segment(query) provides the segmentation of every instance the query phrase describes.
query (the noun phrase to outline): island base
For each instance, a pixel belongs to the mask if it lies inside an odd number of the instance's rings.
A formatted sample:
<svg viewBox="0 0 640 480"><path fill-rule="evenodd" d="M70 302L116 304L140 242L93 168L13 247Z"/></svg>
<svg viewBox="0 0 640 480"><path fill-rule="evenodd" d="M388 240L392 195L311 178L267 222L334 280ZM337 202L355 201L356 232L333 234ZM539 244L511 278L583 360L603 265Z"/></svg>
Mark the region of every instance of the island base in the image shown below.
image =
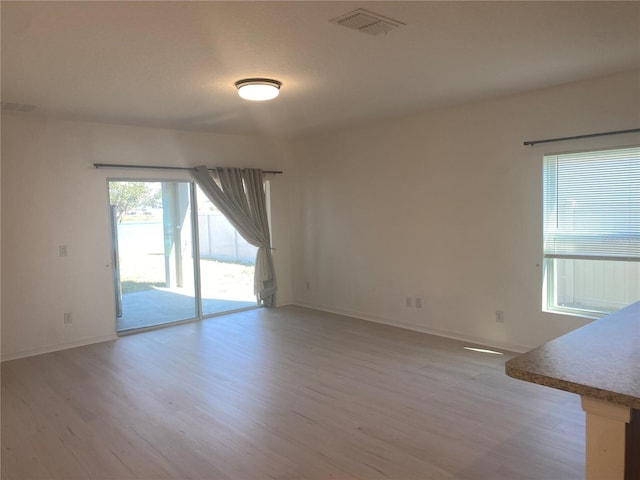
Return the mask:
<svg viewBox="0 0 640 480"><path fill-rule="evenodd" d="M586 480L629 480L638 478L639 468L638 459L640 455L640 441L639 437L640 427L640 412L631 408L588 397L582 396L582 407L586 414L586 461L585 476Z"/></svg>

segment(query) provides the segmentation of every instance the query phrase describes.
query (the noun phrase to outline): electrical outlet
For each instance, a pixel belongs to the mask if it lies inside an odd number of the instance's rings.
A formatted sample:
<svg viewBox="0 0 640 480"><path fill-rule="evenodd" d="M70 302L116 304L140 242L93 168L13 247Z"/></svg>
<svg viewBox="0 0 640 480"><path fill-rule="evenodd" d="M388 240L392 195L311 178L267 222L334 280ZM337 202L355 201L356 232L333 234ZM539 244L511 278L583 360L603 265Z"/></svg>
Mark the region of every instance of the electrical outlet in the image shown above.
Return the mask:
<svg viewBox="0 0 640 480"><path fill-rule="evenodd" d="M65 312L64 315L64 324L72 324L72 313L70 312Z"/></svg>
<svg viewBox="0 0 640 480"><path fill-rule="evenodd" d="M415 299L415 307L418 308L422 308L422 298L418 297L416 298Z"/></svg>
<svg viewBox="0 0 640 480"><path fill-rule="evenodd" d="M412 305L412 297L410 296L406 296L405 299L405 303L406 307L411 307Z"/></svg>
<svg viewBox="0 0 640 480"><path fill-rule="evenodd" d="M61 257L65 257L69 254L68 253L67 245L59 245L59 256Z"/></svg>
<svg viewBox="0 0 640 480"><path fill-rule="evenodd" d="M311 285L309 281L307 281L306 284L306 289L309 290L311 289Z"/></svg>
<svg viewBox="0 0 640 480"><path fill-rule="evenodd" d="M504 311L500 310L496 310L495 315L495 321L498 323L504 323Z"/></svg>

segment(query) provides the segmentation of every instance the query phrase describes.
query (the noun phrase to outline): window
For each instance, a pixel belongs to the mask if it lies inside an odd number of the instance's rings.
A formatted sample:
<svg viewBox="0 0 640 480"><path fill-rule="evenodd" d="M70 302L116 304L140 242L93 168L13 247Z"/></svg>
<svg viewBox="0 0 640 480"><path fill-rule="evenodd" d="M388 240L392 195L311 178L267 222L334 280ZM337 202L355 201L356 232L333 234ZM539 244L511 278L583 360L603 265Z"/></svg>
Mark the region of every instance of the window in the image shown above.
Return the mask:
<svg viewBox="0 0 640 480"><path fill-rule="evenodd" d="M606 315L640 299L640 146L611 150L545 155L543 171L544 251L544 270L543 309L547 311L579 315L596 318Z"/></svg>

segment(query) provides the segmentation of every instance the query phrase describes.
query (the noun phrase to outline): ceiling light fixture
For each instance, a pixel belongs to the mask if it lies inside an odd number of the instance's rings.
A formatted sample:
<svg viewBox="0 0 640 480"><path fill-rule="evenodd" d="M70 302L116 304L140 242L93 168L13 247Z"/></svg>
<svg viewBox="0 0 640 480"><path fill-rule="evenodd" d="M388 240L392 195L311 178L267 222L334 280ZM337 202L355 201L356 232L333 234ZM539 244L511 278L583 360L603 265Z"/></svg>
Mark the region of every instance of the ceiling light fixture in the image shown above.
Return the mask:
<svg viewBox="0 0 640 480"><path fill-rule="evenodd" d="M279 81L271 79L257 78L238 80L235 84L239 95L244 99L254 101L261 101L270 100L277 97L282 83Z"/></svg>

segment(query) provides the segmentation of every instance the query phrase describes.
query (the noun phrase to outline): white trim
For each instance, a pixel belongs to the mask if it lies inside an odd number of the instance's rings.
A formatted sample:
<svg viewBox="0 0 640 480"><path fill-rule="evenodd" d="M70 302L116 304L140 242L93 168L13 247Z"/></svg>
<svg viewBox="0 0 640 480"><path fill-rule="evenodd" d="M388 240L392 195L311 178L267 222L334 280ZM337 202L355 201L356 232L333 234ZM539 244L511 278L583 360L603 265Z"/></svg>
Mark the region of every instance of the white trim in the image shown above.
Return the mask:
<svg viewBox="0 0 640 480"><path fill-rule="evenodd" d="M83 339L67 343L52 345L35 349L4 355L2 356L1 362L12 360L59 351L82 346L110 341L117 340L117 336L114 334L112 335L102 336Z"/></svg>
<svg viewBox="0 0 640 480"><path fill-rule="evenodd" d="M387 318L339 308L323 305L306 304L295 302L292 305L351 317L373 322L428 334L489 347L515 353L524 353L536 347L518 345L505 342L497 342L477 337L462 334L455 332L429 328L421 326L392 320Z"/></svg>
<svg viewBox="0 0 640 480"><path fill-rule="evenodd" d="M571 308L565 307L553 307L543 306L542 311L545 313L560 315L570 316L588 320L590 321L594 321L609 315L614 312L605 313L584 309Z"/></svg>

